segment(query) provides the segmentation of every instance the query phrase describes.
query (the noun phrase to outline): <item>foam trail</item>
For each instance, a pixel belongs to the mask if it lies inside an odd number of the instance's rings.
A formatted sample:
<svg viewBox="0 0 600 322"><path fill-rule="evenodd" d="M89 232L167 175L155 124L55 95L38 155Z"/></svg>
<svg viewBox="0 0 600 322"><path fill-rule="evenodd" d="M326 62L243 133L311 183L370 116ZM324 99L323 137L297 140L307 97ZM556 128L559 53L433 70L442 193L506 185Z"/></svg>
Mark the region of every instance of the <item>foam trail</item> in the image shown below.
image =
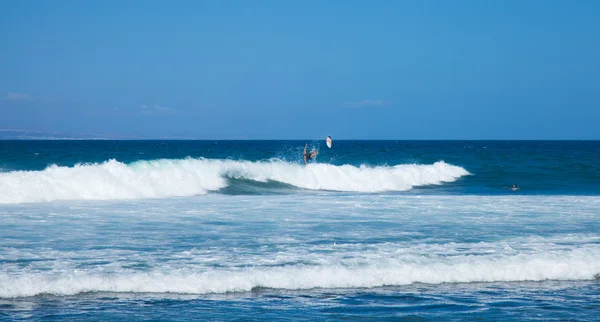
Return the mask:
<svg viewBox="0 0 600 322"><path fill-rule="evenodd" d="M326 164L312 164L307 166L276 160L258 162L244 161L197 159L188 158L173 160L165 159L149 161L140 161L127 165L112 159L100 164L85 164L72 167L51 166L42 171L14 171L0 174L0 203L16 203L61 200L106 200L155 198L198 195L218 190L227 186L227 178L248 179L262 182L275 181L306 189L357 192L405 191L415 186L438 184L455 181L459 177L470 174L464 169L441 161L431 165L408 164L404 165L371 167L365 166L357 167L349 165L337 166Z"/></svg>
<svg viewBox="0 0 600 322"><path fill-rule="evenodd" d="M432 259L417 258L413 260L375 262L351 265L332 265L320 266L292 265L277 267L258 267L239 269L199 271L187 268L174 269L167 271L133 272L125 270L111 273L83 271L30 273L11 275L4 273L0 274L0 298L28 297L43 294L70 295L86 292L102 291L107 292L172 293L204 294L249 291L256 287L294 290L320 288L364 288L394 285L405 285L418 282L435 284L444 283L492 282L505 281L584 280L593 280L600 271L600 257L597 247L593 247L561 252L552 252L504 257L486 256L459 256L451 258L440 257Z"/></svg>

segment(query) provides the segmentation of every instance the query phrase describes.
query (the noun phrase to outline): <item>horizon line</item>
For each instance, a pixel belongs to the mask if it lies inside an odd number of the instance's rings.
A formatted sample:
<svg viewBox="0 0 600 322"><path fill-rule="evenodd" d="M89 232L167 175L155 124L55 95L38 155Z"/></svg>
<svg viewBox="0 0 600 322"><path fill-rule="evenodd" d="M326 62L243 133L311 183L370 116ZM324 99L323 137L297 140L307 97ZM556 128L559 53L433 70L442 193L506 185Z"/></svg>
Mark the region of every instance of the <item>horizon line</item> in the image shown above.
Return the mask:
<svg viewBox="0 0 600 322"><path fill-rule="evenodd" d="M186 138L70 138L67 137L63 138L0 138L0 141L320 141L325 139L306 138L282 139L252 139L244 138L234 139ZM375 138L371 139L357 138L345 138L343 139L336 139L332 141L600 141L600 139L393 139Z"/></svg>

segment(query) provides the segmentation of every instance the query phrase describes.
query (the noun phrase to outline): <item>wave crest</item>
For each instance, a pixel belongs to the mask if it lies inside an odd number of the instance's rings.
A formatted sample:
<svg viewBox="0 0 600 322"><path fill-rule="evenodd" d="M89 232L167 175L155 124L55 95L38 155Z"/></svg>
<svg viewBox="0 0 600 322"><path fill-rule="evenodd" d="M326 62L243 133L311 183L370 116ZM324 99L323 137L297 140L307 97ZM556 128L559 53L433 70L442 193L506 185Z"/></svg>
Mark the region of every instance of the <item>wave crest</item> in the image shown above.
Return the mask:
<svg viewBox="0 0 600 322"><path fill-rule="evenodd" d="M453 181L469 173L463 168L440 161L430 165L407 164L392 166L363 166L357 167L350 165L311 164L307 166L278 160L260 161L256 162L244 161L187 158L174 160L166 159L143 161L126 164L112 159L103 163L81 164L71 167L53 165L41 171L16 171L0 173L0 203L17 203L62 200L109 200L155 198L199 195L225 188L228 184L227 178L251 180L261 182L275 181L304 189L355 192L407 191L416 186L439 184Z"/></svg>

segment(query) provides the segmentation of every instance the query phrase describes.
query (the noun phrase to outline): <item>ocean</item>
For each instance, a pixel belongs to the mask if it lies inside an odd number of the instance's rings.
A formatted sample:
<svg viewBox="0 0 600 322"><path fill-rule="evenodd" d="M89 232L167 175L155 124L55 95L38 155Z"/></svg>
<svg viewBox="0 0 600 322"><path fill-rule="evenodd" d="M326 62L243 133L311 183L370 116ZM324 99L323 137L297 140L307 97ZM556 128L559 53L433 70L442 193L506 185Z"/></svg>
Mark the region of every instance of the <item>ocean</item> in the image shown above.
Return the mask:
<svg viewBox="0 0 600 322"><path fill-rule="evenodd" d="M324 140L282 141L0 141L0 321L127 321L150 320L177 321L201 320L380 321L504 321L513 320L600 321L600 141L339 141L334 138L332 149L327 148ZM301 154L305 144L320 151L316 159L305 166Z"/></svg>

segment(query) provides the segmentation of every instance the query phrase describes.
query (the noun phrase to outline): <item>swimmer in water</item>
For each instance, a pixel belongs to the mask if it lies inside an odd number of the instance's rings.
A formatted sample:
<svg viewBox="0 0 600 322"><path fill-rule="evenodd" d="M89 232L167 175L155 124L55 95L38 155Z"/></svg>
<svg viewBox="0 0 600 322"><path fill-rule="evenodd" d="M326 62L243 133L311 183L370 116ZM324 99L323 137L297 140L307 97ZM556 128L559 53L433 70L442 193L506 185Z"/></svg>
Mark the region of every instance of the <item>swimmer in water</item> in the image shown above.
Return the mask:
<svg viewBox="0 0 600 322"><path fill-rule="evenodd" d="M516 184L513 184L513 187L512 185L511 190L516 191L520 189Z"/></svg>

